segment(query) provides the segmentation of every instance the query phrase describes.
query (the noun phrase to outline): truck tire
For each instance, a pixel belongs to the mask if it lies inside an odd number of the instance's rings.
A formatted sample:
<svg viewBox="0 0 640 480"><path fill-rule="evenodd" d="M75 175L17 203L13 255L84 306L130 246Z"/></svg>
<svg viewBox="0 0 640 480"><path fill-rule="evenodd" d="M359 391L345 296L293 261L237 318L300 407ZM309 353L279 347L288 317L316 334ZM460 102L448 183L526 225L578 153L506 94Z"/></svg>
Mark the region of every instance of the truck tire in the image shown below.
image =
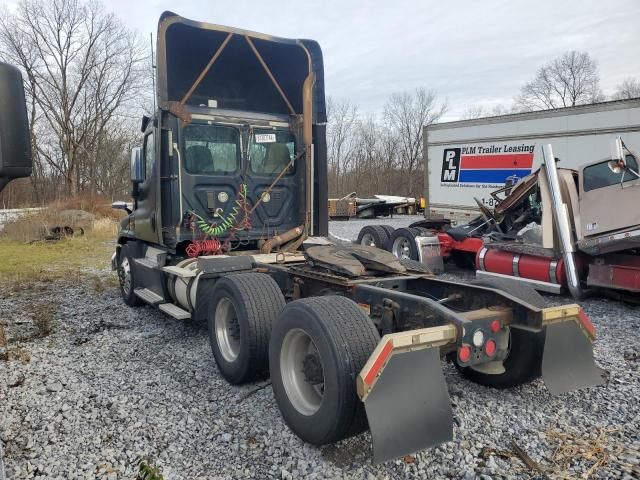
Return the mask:
<svg viewBox="0 0 640 480"><path fill-rule="evenodd" d="M215 361L223 377L231 384L239 384L266 377L268 373L268 350L272 324L285 305L285 299L278 285L269 275L251 272L231 275L219 279L213 289L208 318L209 339Z"/></svg>
<svg viewBox="0 0 640 480"><path fill-rule="evenodd" d="M510 328L509 353L503 364L505 371L500 374L491 374L482 372L469 367L460 367L454 362L464 377L478 384L498 389L512 388L529 382L541 376L541 366L545 340L545 332L531 332L516 328ZM480 279L472 282L472 284L501 290L534 306L541 308L545 308L545 299L530 286L513 281L502 279Z"/></svg>
<svg viewBox="0 0 640 480"><path fill-rule="evenodd" d="M400 228L395 230L389 239L386 246L386 250L390 252L399 259L408 259L418 261L419 257L418 250L414 238L422 233L418 228Z"/></svg>
<svg viewBox="0 0 640 480"><path fill-rule="evenodd" d="M386 232L388 237L392 237L391 236L395 230L391 225L380 225ZM386 248L386 244L382 246Z"/></svg>
<svg viewBox="0 0 640 480"><path fill-rule="evenodd" d="M370 318L349 298L338 296L324 296L293 301L285 307L273 328L269 351L271 378L275 398L285 422L294 433L305 441L315 445L321 445L338 441L360 433L368 428L364 407L357 396L355 379L380 340L378 332Z"/></svg>
<svg viewBox="0 0 640 480"><path fill-rule="evenodd" d="M127 305L133 307L139 307L145 304L143 300L136 295L134 290L138 287L135 280L134 261L132 248L128 244L124 244L120 249L118 255L117 271L121 296Z"/></svg>
<svg viewBox="0 0 640 480"><path fill-rule="evenodd" d="M368 225L361 229L358 235L357 244L378 247L376 248L384 249L389 239L389 235L384 227L380 225Z"/></svg>

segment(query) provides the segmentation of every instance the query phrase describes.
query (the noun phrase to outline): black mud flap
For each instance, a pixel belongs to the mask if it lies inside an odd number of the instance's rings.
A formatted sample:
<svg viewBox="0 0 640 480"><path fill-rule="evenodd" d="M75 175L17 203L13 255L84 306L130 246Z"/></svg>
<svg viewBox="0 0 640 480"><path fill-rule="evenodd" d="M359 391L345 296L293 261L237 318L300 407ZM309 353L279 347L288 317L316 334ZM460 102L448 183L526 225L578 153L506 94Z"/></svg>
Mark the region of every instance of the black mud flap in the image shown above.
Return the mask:
<svg viewBox="0 0 640 480"><path fill-rule="evenodd" d="M442 371L439 348L427 348L409 352L393 354L383 372L364 402L373 441L374 462L379 463L389 460L452 440L453 432L453 414L445 380Z"/></svg>
<svg viewBox="0 0 640 480"><path fill-rule="evenodd" d="M599 368L595 365L592 344L575 321L565 321L547 325L542 365L542 376L546 386L553 395L557 395L579 389L603 384L604 380L601 376Z"/></svg>

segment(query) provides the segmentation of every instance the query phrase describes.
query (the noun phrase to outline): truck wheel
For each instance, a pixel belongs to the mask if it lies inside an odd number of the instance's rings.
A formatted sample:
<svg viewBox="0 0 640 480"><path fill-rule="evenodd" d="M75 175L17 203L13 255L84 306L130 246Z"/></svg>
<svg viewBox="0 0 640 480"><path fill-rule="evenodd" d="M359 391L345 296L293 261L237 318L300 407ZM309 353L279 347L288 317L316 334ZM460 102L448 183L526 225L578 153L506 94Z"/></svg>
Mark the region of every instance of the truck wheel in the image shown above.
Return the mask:
<svg viewBox="0 0 640 480"><path fill-rule="evenodd" d="M267 274L251 272L226 276L218 280L213 290L208 319L209 338L214 358L223 377L231 384L239 384L266 377L268 373L268 349L272 323L285 305L284 297L277 283Z"/></svg>
<svg viewBox="0 0 640 480"><path fill-rule="evenodd" d="M372 246L379 248L384 249L388 241L389 237L387 230L380 225L369 225L362 228L358 234L357 243L361 245Z"/></svg>
<svg viewBox="0 0 640 480"><path fill-rule="evenodd" d="M541 376L541 365L545 339L545 332L531 332L516 328L510 328L509 351L507 358L503 362L505 372L498 374L490 374L476 370L472 367L460 367L454 362L461 372L463 376L476 383L486 386L499 389L510 388L527 383ZM501 290L534 306L541 308L545 308L545 299L531 287L517 282L503 279L482 279L472 282L472 284Z"/></svg>
<svg viewBox="0 0 640 480"><path fill-rule="evenodd" d="M135 279L134 266L134 259L131 247L127 244L125 244L119 249L117 271L121 296L127 305L133 307L138 307L144 305L144 302L136 295L134 291L137 287Z"/></svg>
<svg viewBox="0 0 640 480"><path fill-rule="evenodd" d="M331 443L360 433L368 427L363 405L357 397L355 379L379 341L379 334L370 318L350 299L339 296L324 296L293 301L287 305L274 325L269 348L270 371L274 395L284 420L291 430L304 441L317 445Z"/></svg>
<svg viewBox="0 0 640 480"><path fill-rule="evenodd" d="M386 232L388 237L390 238L393 233L396 230L390 225L380 225ZM385 247L386 245L386 244L382 246Z"/></svg>
<svg viewBox="0 0 640 480"><path fill-rule="evenodd" d="M414 239L422 232L416 228L399 228L394 231L388 241L386 250L390 252L399 259L408 259L417 261L419 258L418 250Z"/></svg>

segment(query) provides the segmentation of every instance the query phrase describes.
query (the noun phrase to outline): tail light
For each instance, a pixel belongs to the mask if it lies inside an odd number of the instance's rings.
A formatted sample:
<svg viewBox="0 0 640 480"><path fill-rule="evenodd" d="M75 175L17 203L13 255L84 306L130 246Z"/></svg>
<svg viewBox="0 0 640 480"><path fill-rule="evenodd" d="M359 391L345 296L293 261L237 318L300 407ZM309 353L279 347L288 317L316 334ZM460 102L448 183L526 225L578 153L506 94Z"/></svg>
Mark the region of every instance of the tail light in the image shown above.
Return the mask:
<svg viewBox="0 0 640 480"><path fill-rule="evenodd" d="M471 354L471 348L469 345L463 344L460 348L459 346L458 354L458 358L461 363L466 363L470 360Z"/></svg>

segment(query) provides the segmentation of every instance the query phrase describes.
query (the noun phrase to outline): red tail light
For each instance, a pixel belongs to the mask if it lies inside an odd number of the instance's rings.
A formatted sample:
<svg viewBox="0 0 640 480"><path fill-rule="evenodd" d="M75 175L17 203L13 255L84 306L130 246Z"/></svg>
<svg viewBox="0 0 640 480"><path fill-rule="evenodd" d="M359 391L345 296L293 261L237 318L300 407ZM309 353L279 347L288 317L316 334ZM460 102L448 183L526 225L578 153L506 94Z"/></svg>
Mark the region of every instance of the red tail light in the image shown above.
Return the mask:
<svg viewBox="0 0 640 480"><path fill-rule="evenodd" d="M491 332L496 333L501 329L500 321L496 319L491 322L490 327Z"/></svg>
<svg viewBox="0 0 640 480"><path fill-rule="evenodd" d="M496 342L492 339L490 339L485 343L485 347L484 347L486 355L489 357L493 357L495 355L497 347L496 346Z"/></svg>
<svg viewBox="0 0 640 480"><path fill-rule="evenodd" d="M467 363L469 360L471 356L471 348L470 346L465 344L460 347L458 351L458 357L460 362L463 363Z"/></svg>

